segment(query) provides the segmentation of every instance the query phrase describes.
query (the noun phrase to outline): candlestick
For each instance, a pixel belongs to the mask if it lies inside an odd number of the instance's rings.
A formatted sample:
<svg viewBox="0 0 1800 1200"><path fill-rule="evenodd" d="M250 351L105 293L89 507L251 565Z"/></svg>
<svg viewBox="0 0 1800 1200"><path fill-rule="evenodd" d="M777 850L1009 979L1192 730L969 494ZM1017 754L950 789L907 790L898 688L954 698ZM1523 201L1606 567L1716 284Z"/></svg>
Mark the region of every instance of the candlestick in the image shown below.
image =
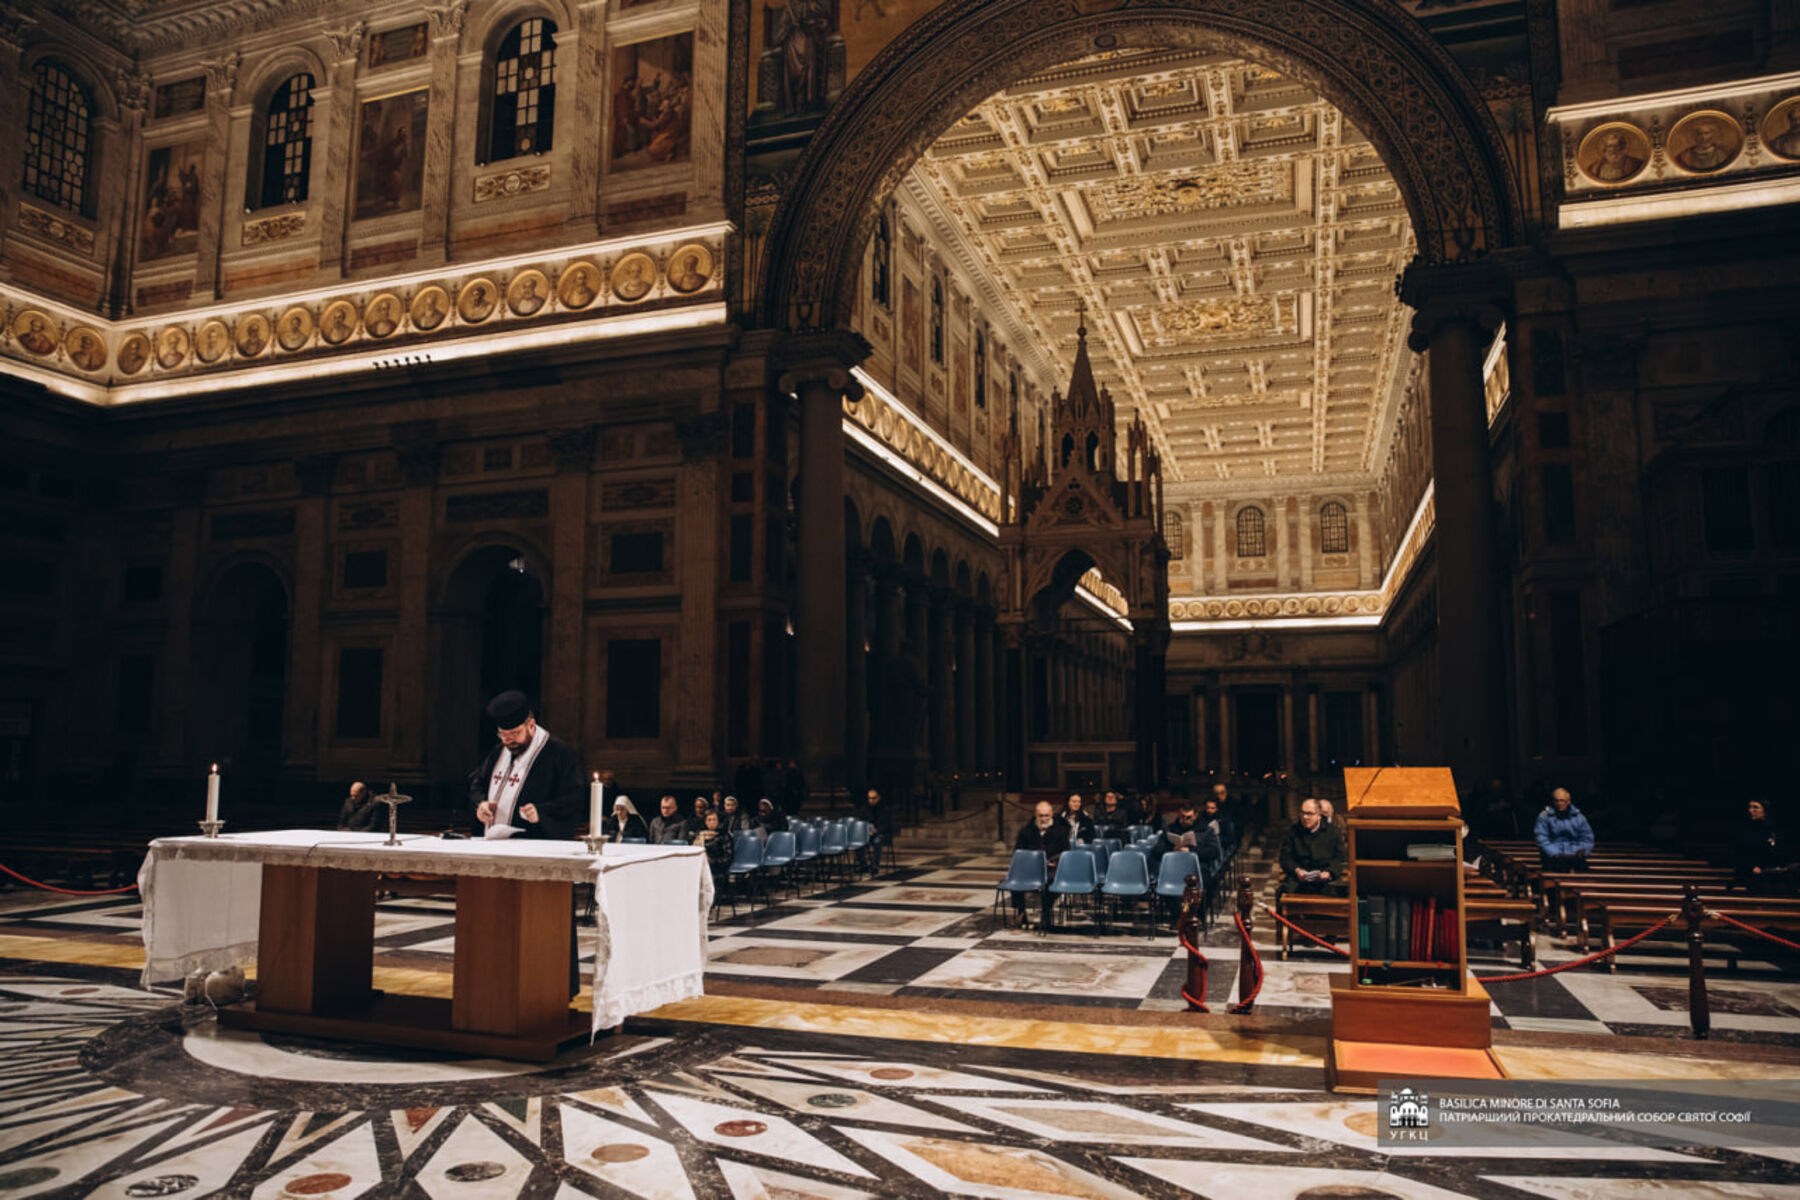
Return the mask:
<svg viewBox="0 0 1800 1200"><path fill-rule="evenodd" d="M220 777L217 764L213 763L208 777L206 801L206 813L205 820L209 823L218 822L218 815L220 788Z"/></svg>
<svg viewBox="0 0 1800 1200"><path fill-rule="evenodd" d="M225 822L218 820L206 820L198 823L205 838L217 838Z"/></svg>
<svg viewBox="0 0 1800 1200"><path fill-rule="evenodd" d="M603 816L603 794L604 786L600 779L599 772L594 772L590 788L590 811L589 834L596 837L601 835Z"/></svg>

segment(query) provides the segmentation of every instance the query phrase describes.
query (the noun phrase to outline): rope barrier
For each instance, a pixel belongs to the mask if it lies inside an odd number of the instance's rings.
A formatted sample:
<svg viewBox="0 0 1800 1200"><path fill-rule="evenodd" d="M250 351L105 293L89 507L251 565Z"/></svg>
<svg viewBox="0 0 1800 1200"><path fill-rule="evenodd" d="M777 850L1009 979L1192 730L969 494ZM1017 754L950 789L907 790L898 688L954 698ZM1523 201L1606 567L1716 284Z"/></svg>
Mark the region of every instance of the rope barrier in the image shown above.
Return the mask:
<svg viewBox="0 0 1800 1200"><path fill-rule="evenodd" d="M77 890L61 888L31 879L1 864L0 871L27 884L53 893L82 896L112 895L137 890L136 882L124 887L99 890Z"/></svg>
<svg viewBox="0 0 1800 1200"><path fill-rule="evenodd" d="M1349 952L1316 936L1283 916L1274 907L1264 903L1259 906L1270 915L1293 931L1299 933L1310 940L1343 957L1349 957Z"/></svg>
<svg viewBox="0 0 1800 1200"><path fill-rule="evenodd" d="M1264 981L1266 974L1241 913L1234 913L1234 919L1244 944L1250 950L1255 971L1255 982L1249 994L1240 1001L1231 1005L1227 1011L1234 1015L1245 1015L1251 1012Z"/></svg>
<svg viewBox="0 0 1800 1200"><path fill-rule="evenodd" d="M1536 971L1494 976L1478 976L1482 983L1509 982L1548 976L1591 963L1615 955L1665 928L1674 925L1681 915L1678 911L1674 912L1623 942L1570 962Z"/></svg>
<svg viewBox="0 0 1800 1200"><path fill-rule="evenodd" d="M1800 944L1782 938L1763 930L1759 929L1717 910L1707 909L1705 915L1715 918L1793 950L1800 951Z"/></svg>
<svg viewBox="0 0 1800 1200"><path fill-rule="evenodd" d="M1179 943L1182 948L1199 960L1203 979L1205 975L1207 960L1203 952L1180 930L1178 925L1177 934ZM1202 1013L1212 1012L1202 997L1195 997L1188 992L1184 981L1180 991L1181 997L1188 1003L1193 1005Z"/></svg>

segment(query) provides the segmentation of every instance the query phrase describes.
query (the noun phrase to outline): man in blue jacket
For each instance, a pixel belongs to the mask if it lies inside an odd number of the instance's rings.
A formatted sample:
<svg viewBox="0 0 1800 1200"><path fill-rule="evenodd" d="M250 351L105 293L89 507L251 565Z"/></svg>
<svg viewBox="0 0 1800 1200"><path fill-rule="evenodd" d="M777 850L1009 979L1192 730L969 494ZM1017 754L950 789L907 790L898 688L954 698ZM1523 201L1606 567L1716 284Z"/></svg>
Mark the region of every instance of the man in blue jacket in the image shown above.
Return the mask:
<svg viewBox="0 0 1800 1200"><path fill-rule="evenodd" d="M1552 794L1552 806L1543 810L1537 819L1534 834L1541 853L1543 869L1549 873L1588 869L1588 856L1594 847L1595 838L1587 818L1573 805L1571 793L1565 788L1556 788Z"/></svg>

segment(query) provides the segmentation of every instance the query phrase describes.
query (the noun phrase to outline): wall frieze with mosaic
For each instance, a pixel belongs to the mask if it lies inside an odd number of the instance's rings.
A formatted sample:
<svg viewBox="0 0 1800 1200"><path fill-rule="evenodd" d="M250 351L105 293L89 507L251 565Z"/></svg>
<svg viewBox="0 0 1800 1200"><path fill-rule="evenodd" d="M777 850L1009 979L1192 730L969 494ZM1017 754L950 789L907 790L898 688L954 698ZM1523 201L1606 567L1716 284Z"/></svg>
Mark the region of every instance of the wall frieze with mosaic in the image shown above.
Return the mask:
<svg viewBox="0 0 1800 1200"><path fill-rule="evenodd" d="M1000 519L1000 495L998 485L963 460L963 456L942 435L902 413L898 403L875 388L866 388L864 396L856 402L844 401L845 418L861 427L888 449L988 519L997 523Z"/></svg>
<svg viewBox="0 0 1800 1200"><path fill-rule="evenodd" d="M22 363L106 388L248 368L391 345L400 356L471 337L721 298L725 241L730 225L695 226L638 244L617 240L561 250L536 262L522 260L462 265L456 273L419 273L279 298L264 297L185 313L110 321L0 283L0 373ZM84 390L82 398L106 401Z"/></svg>
<svg viewBox="0 0 1800 1200"><path fill-rule="evenodd" d="M1565 205L1619 194L1740 181L1780 173L1800 173L1800 71L1716 86L1617 98L1548 110L1547 119L1561 141Z"/></svg>

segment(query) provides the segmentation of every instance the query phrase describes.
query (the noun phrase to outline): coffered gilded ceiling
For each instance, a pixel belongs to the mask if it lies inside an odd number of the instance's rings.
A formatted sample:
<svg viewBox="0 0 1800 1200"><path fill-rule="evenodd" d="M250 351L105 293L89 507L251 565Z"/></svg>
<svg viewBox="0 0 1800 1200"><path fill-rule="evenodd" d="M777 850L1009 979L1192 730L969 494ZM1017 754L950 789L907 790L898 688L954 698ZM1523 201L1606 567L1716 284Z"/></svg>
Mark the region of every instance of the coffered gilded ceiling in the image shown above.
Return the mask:
<svg viewBox="0 0 1800 1200"><path fill-rule="evenodd" d="M1086 309L1095 374L1113 391L1123 421L1134 407L1144 413L1180 492L1234 492L1259 479L1301 489L1348 486L1374 476L1404 360L1407 313L1395 298L1393 280L1414 252L1412 230L1396 183L1366 139L1335 107L1301 84L1239 59L1184 51L1092 57L1025 81L983 103L937 141L908 177L907 189L936 227L937 241L991 294L1000 296L1065 376L1072 360L1080 313Z"/></svg>

